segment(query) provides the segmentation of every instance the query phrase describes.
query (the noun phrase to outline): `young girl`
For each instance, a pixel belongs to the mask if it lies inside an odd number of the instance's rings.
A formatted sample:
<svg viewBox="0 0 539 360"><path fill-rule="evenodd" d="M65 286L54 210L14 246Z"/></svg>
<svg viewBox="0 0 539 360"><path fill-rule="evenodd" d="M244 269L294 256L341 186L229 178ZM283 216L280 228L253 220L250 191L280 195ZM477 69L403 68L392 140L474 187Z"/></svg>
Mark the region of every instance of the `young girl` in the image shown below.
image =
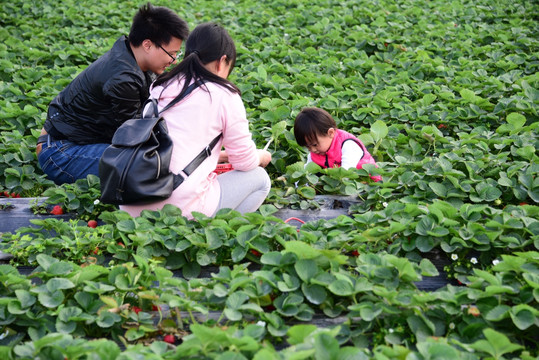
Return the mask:
<svg viewBox="0 0 539 360"><path fill-rule="evenodd" d="M351 134L343 130L338 129L336 123L329 113L322 109L316 108L305 108L297 115L294 126L294 133L297 143L301 146L305 146L310 152L306 163L313 162L324 168L335 167L342 167L346 169L353 168L361 169L364 164L376 164L374 159L360 140ZM383 178L377 175L370 178L375 181L379 181Z"/></svg>
<svg viewBox="0 0 539 360"><path fill-rule="evenodd" d="M158 108L163 108L180 93L185 92L187 87L195 81L205 81L202 85L196 88L181 101L163 113L173 145L173 151L170 166L171 172L178 173L218 135L222 136L209 157L173 191L171 197L163 201L142 205L121 206L122 210L129 212L133 216L138 216L143 209L158 210L166 204L172 204L178 206L186 217L192 217L191 213L197 211L212 217L221 208L232 208L242 213L255 211L264 201L271 187L270 179L264 168L271 160L271 154L263 150L257 150L250 133L245 109L240 96L240 90L227 79L236 62L236 49L233 41L225 29L214 23L205 23L196 27L187 39L185 57L175 68L157 78L151 88L151 97L158 99ZM234 169L218 176L214 171L219 160L231 163ZM222 147L226 148L224 152L219 151Z"/></svg>

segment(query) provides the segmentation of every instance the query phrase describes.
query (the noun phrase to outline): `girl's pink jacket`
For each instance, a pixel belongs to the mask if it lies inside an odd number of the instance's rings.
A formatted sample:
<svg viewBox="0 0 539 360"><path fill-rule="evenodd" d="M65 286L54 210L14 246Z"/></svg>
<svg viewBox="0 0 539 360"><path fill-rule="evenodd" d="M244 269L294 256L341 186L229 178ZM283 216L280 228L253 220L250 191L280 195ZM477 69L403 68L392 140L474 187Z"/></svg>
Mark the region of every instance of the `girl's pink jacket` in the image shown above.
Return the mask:
<svg viewBox="0 0 539 360"><path fill-rule="evenodd" d="M343 130L337 129L329 149L325 155L316 154L312 152L310 153L312 161L314 162L323 168L334 167L341 167L342 152L342 148L344 141L351 140L355 141L361 148L363 152L363 156L356 166L357 169L362 169L364 164L373 164L377 166L375 161L362 142L355 136ZM382 180L381 175L369 176L373 181L377 182Z"/></svg>
<svg viewBox="0 0 539 360"><path fill-rule="evenodd" d="M211 156L204 161L179 187L174 190L170 198L159 202L141 205L126 205L119 207L134 216L139 216L143 209L155 210L161 209L165 204L173 204L182 209L182 214L190 218L193 211L200 212L212 217L217 208L220 197L220 187L214 172L219 158L220 151L222 146L226 149L229 160L235 170L248 171L256 168L259 164L259 155L250 133L245 108L239 95L211 82L207 83L196 89L179 103L163 113L169 132L174 144L170 168L171 172L178 173L220 133L224 135L213 150ZM151 90L150 96L158 99L159 109L164 107L182 90L183 82L175 80L164 89L161 85Z"/></svg>

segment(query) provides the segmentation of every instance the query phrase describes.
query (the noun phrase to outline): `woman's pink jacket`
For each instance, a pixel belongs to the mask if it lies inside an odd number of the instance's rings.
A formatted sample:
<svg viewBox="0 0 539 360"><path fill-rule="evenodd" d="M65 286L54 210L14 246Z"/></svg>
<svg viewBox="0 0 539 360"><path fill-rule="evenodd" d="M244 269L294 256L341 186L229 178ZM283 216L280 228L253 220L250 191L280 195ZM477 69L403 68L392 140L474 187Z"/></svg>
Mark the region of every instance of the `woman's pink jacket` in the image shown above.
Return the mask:
<svg viewBox="0 0 539 360"><path fill-rule="evenodd" d="M208 82L202 86L196 89L179 103L163 113L169 132L174 144L170 168L172 172L178 173L210 143L221 132L223 136L212 152L211 157L207 158L179 187L174 190L170 198L159 202L141 205L126 205L119 207L134 216L138 216L143 209L156 210L160 209L166 204L173 204L182 209L182 214L190 218L193 211L199 212L211 216L215 213L220 199L220 187L214 172L219 158L220 151L222 146L226 149L229 160L235 170L248 171L256 168L259 164L259 156L251 135L244 105L240 96L214 83ZM184 82L175 80L165 88L158 86L151 90L150 96L158 99L159 109L165 107L180 91Z"/></svg>

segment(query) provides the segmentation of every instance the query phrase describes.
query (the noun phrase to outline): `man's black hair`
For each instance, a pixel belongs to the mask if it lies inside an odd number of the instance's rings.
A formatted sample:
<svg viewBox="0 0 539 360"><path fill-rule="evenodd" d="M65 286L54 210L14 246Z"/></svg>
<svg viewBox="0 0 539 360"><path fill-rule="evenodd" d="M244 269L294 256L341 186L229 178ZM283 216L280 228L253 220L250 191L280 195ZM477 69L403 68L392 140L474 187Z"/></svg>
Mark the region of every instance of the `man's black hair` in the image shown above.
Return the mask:
<svg viewBox="0 0 539 360"><path fill-rule="evenodd" d="M189 36L189 29L187 23L182 19L173 11L165 7L154 6L149 3L141 7L134 17L129 35L129 40L132 45L136 47L140 46L146 38L158 45L166 45L171 41L172 37L177 38L183 41Z"/></svg>

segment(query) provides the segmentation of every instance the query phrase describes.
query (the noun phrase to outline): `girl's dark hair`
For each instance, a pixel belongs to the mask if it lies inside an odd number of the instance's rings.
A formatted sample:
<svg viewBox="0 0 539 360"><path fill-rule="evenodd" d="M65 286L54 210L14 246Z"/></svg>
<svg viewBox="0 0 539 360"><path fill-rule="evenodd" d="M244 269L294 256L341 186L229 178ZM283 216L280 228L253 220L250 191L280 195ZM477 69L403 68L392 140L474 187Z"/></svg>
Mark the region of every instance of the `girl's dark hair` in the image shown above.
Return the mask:
<svg viewBox="0 0 539 360"><path fill-rule="evenodd" d="M170 42L172 37L177 38L184 41L189 34L189 29L187 23L171 10L165 7L155 7L149 3L141 7L134 17L129 34L129 40L132 45L136 47L140 46L144 40L148 39L158 45L165 45Z"/></svg>
<svg viewBox="0 0 539 360"><path fill-rule="evenodd" d="M301 146L307 146L307 141L311 141L316 139L318 135L327 135L330 128L338 129L335 121L328 112L322 109L314 107L309 108L304 108L296 117L294 125L294 133L297 143Z"/></svg>
<svg viewBox="0 0 539 360"><path fill-rule="evenodd" d="M230 62L230 72L233 68L236 60L236 50L234 42L226 30L221 26L215 23L211 22L198 25L190 34L185 44L186 48L185 54L183 60L170 71L162 74L155 80L154 86L165 84L176 78L185 77L184 85L180 93L183 94L192 80L204 80L215 83L226 88L231 92L241 94L239 88L231 82L207 70L204 65L216 60L220 60L223 55L226 55L227 62Z"/></svg>

